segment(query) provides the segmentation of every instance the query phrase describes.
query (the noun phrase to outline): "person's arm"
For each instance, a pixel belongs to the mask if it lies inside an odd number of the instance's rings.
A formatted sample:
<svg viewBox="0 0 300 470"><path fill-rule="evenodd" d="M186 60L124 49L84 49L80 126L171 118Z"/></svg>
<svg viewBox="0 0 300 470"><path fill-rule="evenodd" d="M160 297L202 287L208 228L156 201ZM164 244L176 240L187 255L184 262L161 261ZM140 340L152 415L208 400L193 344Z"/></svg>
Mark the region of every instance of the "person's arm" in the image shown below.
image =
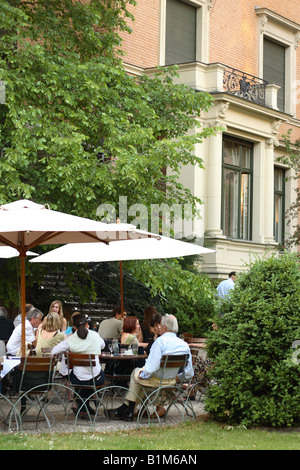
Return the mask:
<svg viewBox="0 0 300 470"><path fill-rule="evenodd" d="M68 340L68 336L64 341L62 341L55 346L54 347L52 350L52 355L55 355L63 353L67 351L69 351L70 348Z"/></svg>
<svg viewBox="0 0 300 470"><path fill-rule="evenodd" d="M139 374L139 378L142 379L146 379L153 375L155 372L159 370L160 366L161 357L162 357L161 345L159 341L155 341L152 346L144 368Z"/></svg>
<svg viewBox="0 0 300 470"><path fill-rule="evenodd" d="M100 336L99 337L101 341L100 342L100 354L103 348L104 349L106 346L105 340Z"/></svg>

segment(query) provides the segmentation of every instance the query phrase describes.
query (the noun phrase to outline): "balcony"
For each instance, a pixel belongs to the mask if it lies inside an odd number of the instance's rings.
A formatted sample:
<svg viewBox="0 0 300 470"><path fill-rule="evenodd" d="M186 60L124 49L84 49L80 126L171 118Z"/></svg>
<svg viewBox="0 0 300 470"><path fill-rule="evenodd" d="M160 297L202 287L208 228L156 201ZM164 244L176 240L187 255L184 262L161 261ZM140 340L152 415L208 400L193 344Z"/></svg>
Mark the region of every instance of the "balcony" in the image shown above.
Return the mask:
<svg viewBox="0 0 300 470"><path fill-rule="evenodd" d="M255 76L220 63L207 64L200 62L179 64L179 77L175 82L187 84L196 90L212 93L226 93L238 97L256 104L268 107L278 111L277 102L277 92L280 87L274 84L269 84L267 81ZM151 74L155 69L145 71Z"/></svg>
<svg viewBox="0 0 300 470"><path fill-rule="evenodd" d="M268 84L267 81L254 76L243 72L236 69L232 68L226 66L223 72L223 86L224 92L231 94L252 102L262 105L266 106L266 88Z"/></svg>

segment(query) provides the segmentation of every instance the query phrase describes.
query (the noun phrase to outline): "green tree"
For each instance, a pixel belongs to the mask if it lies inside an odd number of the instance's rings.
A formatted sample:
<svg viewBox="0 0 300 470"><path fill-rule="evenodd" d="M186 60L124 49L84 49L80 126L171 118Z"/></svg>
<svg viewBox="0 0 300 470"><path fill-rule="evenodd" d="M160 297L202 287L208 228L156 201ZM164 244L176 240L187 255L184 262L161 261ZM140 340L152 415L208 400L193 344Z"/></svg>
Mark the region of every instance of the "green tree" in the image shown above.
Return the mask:
<svg viewBox="0 0 300 470"><path fill-rule="evenodd" d="M6 84L6 103L0 106L0 204L27 197L39 203L49 204L51 208L96 219L97 206L107 203L117 206L120 196L127 196L128 206L137 203L145 204L149 210L151 204L191 204L195 215L197 204L202 202L180 183L179 176L182 166L189 164L202 166L202 159L194 155L194 145L213 133L215 129L202 127L200 114L211 106L212 98L209 94L195 91L184 85L175 84L176 69L160 70L151 78L145 75L137 78L127 74L122 64L122 44L120 33L131 33L125 21L132 18L127 7L135 4L135 0L91 0L85 3L71 0L24 1L20 0L0 0L1 29L0 40L0 79Z"/></svg>
<svg viewBox="0 0 300 470"><path fill-rule="evenodd" d="M2 106L0 133L1 157L0 170L1 176L0 197L1 203L22 197L31 198L38 202L47 203L54 209L61 209L81 215L96 217L96 207L103 203L117 204L119 195L127 195L129 205L138 202L145 204L166 202L170 204L188 202L194 205L198 202L179 182L178 177L182 165L190 163L202 166L202 160L193 155L194 144L212 133L213 129L201 128L200 113L211 105L212 99L209 94L195 92L186 86L173 84L174 70L158 72L153 79L146 76L137 79L126 73L118 57L121 44L117 31L128 31L125 19L130 16L126 8L127 4L136 4L133 0L124 1L96 0L83 4L79 1L57 0L26 2L16 0L6 1L0 2L3 21L1 39L0 78L6 83L6 104ZM187 135L196 125L198 132ZM168 173L161 170L168 167Z"/></svg>
<svg viewBox="0 0 300 470"><path fill-rule="evenodd" d="M205 407L213 418L233 424L242 424L248 426L290 426L300 422L300 386L299 361L293 361L294 346L300 338L300 282L299 257L295 254L285 254L278 257L274 255L268 259L251 261L248 272L240 274L229 300L223 301L222 310L225 314L216 321L217 329L210 333L208 344L208 354L214 365L211 371L213 384L209 389Z"/></svg>

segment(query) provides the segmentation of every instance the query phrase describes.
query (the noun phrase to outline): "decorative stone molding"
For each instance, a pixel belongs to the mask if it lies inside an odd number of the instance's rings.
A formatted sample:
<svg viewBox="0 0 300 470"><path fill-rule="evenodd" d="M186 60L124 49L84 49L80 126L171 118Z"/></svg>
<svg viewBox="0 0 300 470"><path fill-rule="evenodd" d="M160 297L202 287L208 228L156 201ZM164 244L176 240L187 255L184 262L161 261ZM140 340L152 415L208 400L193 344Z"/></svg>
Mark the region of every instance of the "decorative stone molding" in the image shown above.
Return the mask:
<svg viewBox="0 0 300 470"><path fill-rule="evenodd" d="M229 108L230 104L231 103L227 102L224 101L219 103L216 106L216 112L217 118L222 120L225 119L226 119L226 114Z"/></svg>
<svg viewBox="0 0 300 470"><path fill-rule="evenodd" d="M272 124L272 134L273 134L277 136L281 125L282 125L283 121L279 119L275 119Z"/></svg>
<svg viewBox="0 0 300 470"><path fill-rule="evenodd" d="M266 147L271 149L275 149L273 148L279 146L279 142L277 138L270 138L266 140Z"/></svg>

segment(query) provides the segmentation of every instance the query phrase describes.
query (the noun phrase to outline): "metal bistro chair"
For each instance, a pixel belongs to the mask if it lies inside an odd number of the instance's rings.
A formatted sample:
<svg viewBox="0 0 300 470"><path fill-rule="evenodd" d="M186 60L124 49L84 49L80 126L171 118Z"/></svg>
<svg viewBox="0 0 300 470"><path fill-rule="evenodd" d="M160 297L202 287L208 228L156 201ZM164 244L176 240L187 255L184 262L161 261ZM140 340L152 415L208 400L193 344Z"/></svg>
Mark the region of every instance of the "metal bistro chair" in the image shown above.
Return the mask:
<svg viewBox="0 0 300 470"><path fill-rule="evenodd" d="M66 358L68 366L68 381L69 385L74 391L76 395L77 399L80 399L80 390L85 389L90 391L89 395L84 401L84 398L81 398L82 404L77 408L76 415L75 424L79 416L80 412L87 412L88 417L90 424L92 424L91 411L88 406L88 401L92 399L95 403L96 409L95 414L93 420L95 421L98 414L98 410L101 404L101 400L99 400L99 394L97 394L97 391L108 386L110 384L105 381L103 384L99 385L96 384L96 378L93 373L93 369L96 365L96 354L92 354L70 353L69 351ZM71 382L70 373L74 367L86 367L90 368L92 377L92 385L75 384Z"/></svg>
<svg viewBox="0 0 300 470"><path fill-rule="evenodd" d="M36 408L38 412L35 418L37 428L39 420L41 416L45 419L49 428L50 429L55 420L50 411L51 420L49 419L48 412L48 393L52 387L52 383L56 362L56 357L49 357L27 356L21 358L20 366L15 370L17 390L17 399L15 406L20 402L21 403L20 414L22 422L23 423L32 408Z"/></svg>
<svg viewBox="0 0 300 470"><path fill-rule="evenodd" d="M210 382L207 372L212 366L211 362L207 356L207 352L205 348L205 345L207 341L207 338L193 338L190 344L190 348L192 356L193 366L195 374L193 378L189 393L190 397L194 396L193 401L197 396L200 402L205 393L208 386Z"/></svg>
<svg viewBox="0 0 300 470"><path fill-rule="evenodd" d="M166 407L166 412L163 417L166 418L171 408L173 407L180 411L183 420L188 410L191 410L193 416L195 416L194 412L189 402L189 398L182 386L183 383L190 383L185 378L184 372L190 355L186 354L184 355L164 355L161 360L160 367L162 370L160 381L157 387L141 386L145 396L144 400L141 403L137 418L137 425L139 425L141 419L147 415L149 424L150 424L151 416L158 419L159 423L161 423L161 418L156 411L156 406L158 403ZM166 375L166 371L170 372L170 369L174 369L172 374L174 378L180 373L182 373L181 382L173 385L163 385L164 378ZM164 402L168 402L167 407Z"/></svg>

